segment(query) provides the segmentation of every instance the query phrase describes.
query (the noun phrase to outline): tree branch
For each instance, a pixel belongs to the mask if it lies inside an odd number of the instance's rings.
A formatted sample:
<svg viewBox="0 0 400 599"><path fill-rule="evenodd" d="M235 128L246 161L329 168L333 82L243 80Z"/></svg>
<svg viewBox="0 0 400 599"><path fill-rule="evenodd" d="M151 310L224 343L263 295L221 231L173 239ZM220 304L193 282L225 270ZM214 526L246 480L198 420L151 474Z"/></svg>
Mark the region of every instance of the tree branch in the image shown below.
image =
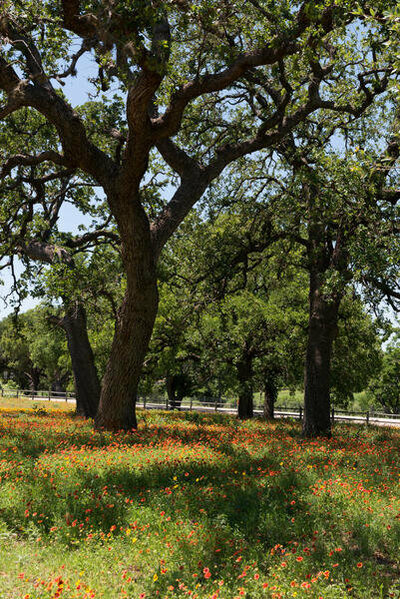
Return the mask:
<svg viewBox="0 0 400 599"><path fill-rule="evenodd" d="M192 158L182 149L177 146L171 139L167 138L168 139L163 139L157 142L156 146L166 163L177 173L182 177L186 174L193 172L193 174L199 174L201 169L196 160Z"/></svg>
<svg viewBox="0 0 400 599"><path fill-rule="evenodd" d="M63 248L59 246L39 241L29 241L28 243L20 242L16 248L22 254L34 260L52 264L56 262L62 262L72 267L74 264L73 260L69 253Z"/></svg>
<svg viewBox="0 0 400 599"><path fill-rule="evenodd" d="M277 36L270 44L259 50L239 55L229 67L218 73L198 77L184 85L172 95L171 101L164 114L152 120L154 135L156 139L173 136L179 129L184 111L189 102L203 95L223 90L243 76L249 69L253 69L258 66L264 66L279 63L283 58L294 54L300 47L298 39L311 23L304 11L305 2L298 12L296 25L292 29L289 41L287 35ZM316 20L315 25L324 24L325 34L333 28L332 15L333 7L331 6L322 11L320 18Z"/></svg>
<svg viewBox="0 0 400 599"><path fill-rule="evenodd" d="M60 165L65 165L67 162L63 156L52 150L49 150L37 155L31 155L19 154L12 156L6 160L0 172L0 178L3 178L11 172L14 167L21 166L35 166L47 161Z"/></svg>
<svg viewBox="0 0 400 599"><path fill-rule="evenodd" d="M92 37L96 35L98 22L96 17L92 14L80 15L80 0L62 0L63 20L65 27L72 32L82 37Z"/></svg>
<svg viewBox="0 0 400 599"><path fill-rule="evenodd" d="M65 242L65 245L70 248L76 248L98 240L102 238L108 239L117 243L120 243L120 239L118 235L112 231L104 230L100 229L95 231L86 233L79 237L74 238Z"/></svg>

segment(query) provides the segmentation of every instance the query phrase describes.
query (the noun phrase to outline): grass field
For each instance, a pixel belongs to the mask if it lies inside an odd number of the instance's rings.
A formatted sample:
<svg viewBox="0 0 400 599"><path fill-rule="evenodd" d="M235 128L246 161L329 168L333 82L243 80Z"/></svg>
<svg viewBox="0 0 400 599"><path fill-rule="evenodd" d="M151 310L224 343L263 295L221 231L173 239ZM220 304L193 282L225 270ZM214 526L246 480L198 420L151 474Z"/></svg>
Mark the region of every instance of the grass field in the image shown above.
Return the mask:
<svg viewBox="0 0 400 599"><path fill-rule="evenodd" d="M0 595L1 599L73 598L136 599L185 597L217 599L307 597L318 599L400 597L400 519L399 474L400 431L386 429L337 427L332 441L303 441L297 423L281 422L270 424L254 421L243 424L228 416L142 412L139 431L132 434L94 434L89 423L74 417L65 407L41 405L32 410L29 403L23 411L14 406L0 410Z"/></svg>
<svg viewBox="0 0 400 599"><path fill-rule="evenodd" d="M0 410L6 411L15 410L19 412L27 411L29 413L34 413L43 410L50 413L67 412L72 413L75 409L75 402L71 401L67 402L63 401L57 401L37 400L29 398L20 397L18 398L0 398Z"/></svg>
<svg viewBox="0 0 400 599"><path fill-rule="evenodd" d="M276 404L277 409L281 406L290 407L296 407L303 406L304 402L304 392L297 390L292 394L288 389L284 389L279 392ZM365 411L371 408L371 404L376 408L380 408L379 403L373 404L366 391L362 391L354 394L354 398L345 409L352 411ZM262 406L263 398L258 393L256 400L258 405Z"/></svg>

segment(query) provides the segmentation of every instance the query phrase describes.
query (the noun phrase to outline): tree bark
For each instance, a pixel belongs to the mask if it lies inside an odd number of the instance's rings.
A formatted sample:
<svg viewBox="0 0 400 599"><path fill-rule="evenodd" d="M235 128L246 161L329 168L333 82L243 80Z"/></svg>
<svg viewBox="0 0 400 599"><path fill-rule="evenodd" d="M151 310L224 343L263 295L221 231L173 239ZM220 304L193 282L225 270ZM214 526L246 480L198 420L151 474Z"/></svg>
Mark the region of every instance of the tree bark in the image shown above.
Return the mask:
<svg viewBox="0 0 400 599"><path fill-rule="evenodd" d="M175 402L175 409L179 410L177 411L181 410L181 408L182 402L185 396L185 394L183 390L178 388L176 397Z"/></svg>
<svg viewBox="0 0 400 599"><path fill-rule="evenodd" d="M88 336L87 329L86 313L83 305L77 302L76 304L67 308L64 318L60 321L60 325L64 330L66 334L68 347L71 359L76 393L76 413L87 418L94 418L97 412L100 396L100 384L92 350Z"/></svg>
<svg viewBox="0 0 400 599"><path fill-rule="evenodd" d="M277 396L277 389L276 385L272 379L266 379L264 386L264 398L263 415L265 419L274 419L274 409L275 403Z"/></svg>
<svg viewBox="0 0 400 599"><path fill-rule="evenodd" d="M322 287L322 274L311 270L310 277L309 306L309 325L306 355L305 374L304 414L303 433L305 437L331 436L330 407L330 380L331 358L333 343L337 333L339 299L328 299L324 297Z"/></svg>
<svg viewBox="0 0 400 599"><path fill-rule="evenodd" d="M59 373L55 373L54 378L51 384L51 390L56 393L64 393L66 390L66 378L64 374L64 376Z"/></svg>
<svg viewBox="0 0 400 599"><path fill-rule="evenodd" d="M178 409L179 411L180 405L182 400L179 401L179 395L177 396L178 387L176 383L176 375L168 375L166 379L166 386L168 397L168 408L171 410Z"/></svg>
<svg viewBox="0 0 400 599"><path fill-rule="evenodd" d="M245 353L237 363L236 367L239 386L238 417L240 420L248 419L253 417L253 397L252 374L252 358L249 353Z"/></svg>
<svg viewBox="0 0 400 599"><path fill-rule="evenodd" d="M29 387L31 391L37 393L35 392L39 389L41 374L41 370L35 367L32 367L30 371L26 373L29 380Z"/></svg>
<svg viewBox="0 0 400 599"><path fill-rule="evenodd" d="M169 409L174 410L174 409L179 410L181 409L181 405L183 400L186 395L185 388L185 379L184 375L176 374L171 375L167 375L166 380L166 386L168 397L168 403Z"/></svg>
<svg viewBox="0 0 400 599"><path fill-rule="evenodd" d="M132 202L112 200L121 236L121 253L127 277L125 296L117 317L114 337L108 363L102 383L99 407L95 421L95 427L110 430L129 430L137 428L137 422L135 410L138 384L143 363L151 336L158 307L158 299L156 265L150 234L149 222L140 203L133 198Z"/></svg>
<svg viewBox="0 0 400 599"><path fill-rule="evenodd" d="M175 398L174 379L174 375L167 375L166 378L166 388L168 399L168 409L174 409L170 407L175 405Z"/></svg>
<svg viewBox="0 0 400 599"><path fill-rule="evenodd" d="M104 428L108 430L128 430L137 428L137 421L135 412L137 389L144 359L151 336L157 309L157 285L154 277L153 285L134 294L131 289L127 290L123 303L120 309L110 355L102 385L99 407L95 421L96 428Z"/></svg>

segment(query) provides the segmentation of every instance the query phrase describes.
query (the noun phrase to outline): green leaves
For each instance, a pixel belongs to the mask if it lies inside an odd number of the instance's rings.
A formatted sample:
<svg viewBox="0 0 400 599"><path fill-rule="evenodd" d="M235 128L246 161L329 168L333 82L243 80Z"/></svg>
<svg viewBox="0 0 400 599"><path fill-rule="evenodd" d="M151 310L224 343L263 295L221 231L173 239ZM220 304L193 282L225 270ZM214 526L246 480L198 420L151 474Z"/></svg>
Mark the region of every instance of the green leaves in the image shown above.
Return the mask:
<svg viewBox="0 0 400 599"><path fill-rule="evenodd" d="M46 389L54 382L64 378L66 383L70 375L71 366L65 336L59 328L48 322L49 310L42 305L19 316L16 322L12 315L1 321L0 326L0 337L1 353L0 358L4 368L9 369L14 381L24 388L32 385Z"/></svg>
<svg viewBox="0 0 400 599"><path fill-rule="evenodd" d="M381 370L374 380L370 384L369 390L375 401L379 403L385 411L398 414L400 410L400 349L398 341L398 333L385 349L383 356L382 366Z"/></svg>

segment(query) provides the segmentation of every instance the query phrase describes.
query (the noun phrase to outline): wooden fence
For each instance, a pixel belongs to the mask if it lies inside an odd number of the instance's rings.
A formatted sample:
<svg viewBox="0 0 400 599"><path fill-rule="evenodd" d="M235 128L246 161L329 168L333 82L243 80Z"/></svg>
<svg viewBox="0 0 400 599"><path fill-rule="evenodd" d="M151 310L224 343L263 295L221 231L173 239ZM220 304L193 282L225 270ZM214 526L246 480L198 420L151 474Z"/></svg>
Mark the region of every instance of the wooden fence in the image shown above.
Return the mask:
<svg viewBox="0 0 400 599"><path fill-rule="evenodd" d="M60 391L44 390L16 389L0 388L0 398L15 398L17 399L22 398L35 400L60 401L75 401L75 393L67 391Z"/></svg>
<svg viewBox="0 0 400 599"><path fill-rule="evenodd" d="M371 424L377 424L400 425L400 414L390 414L379 410L355 411L349 411L333 408L331 412L331 419L333 424L335 420ZM224 398L185 398L179 406L179 410L184 411L211 412L233 414L237 413L237 403L235 399L228 400ZM22 398L41 401L76 401L75 393L65 391L57 392L50 390L38 390L14 389L0 388L0 406L2 397L7 398ZM171 409L167 398L161 397L140 397L137 403L138 407L146 409ZM275 407L275 417L280 418L286 418L303 419L304 410L302 406L293 407L280 405ZM262 407L256 404L254 411L255 416L261 416L263 412Z"/></svg>

